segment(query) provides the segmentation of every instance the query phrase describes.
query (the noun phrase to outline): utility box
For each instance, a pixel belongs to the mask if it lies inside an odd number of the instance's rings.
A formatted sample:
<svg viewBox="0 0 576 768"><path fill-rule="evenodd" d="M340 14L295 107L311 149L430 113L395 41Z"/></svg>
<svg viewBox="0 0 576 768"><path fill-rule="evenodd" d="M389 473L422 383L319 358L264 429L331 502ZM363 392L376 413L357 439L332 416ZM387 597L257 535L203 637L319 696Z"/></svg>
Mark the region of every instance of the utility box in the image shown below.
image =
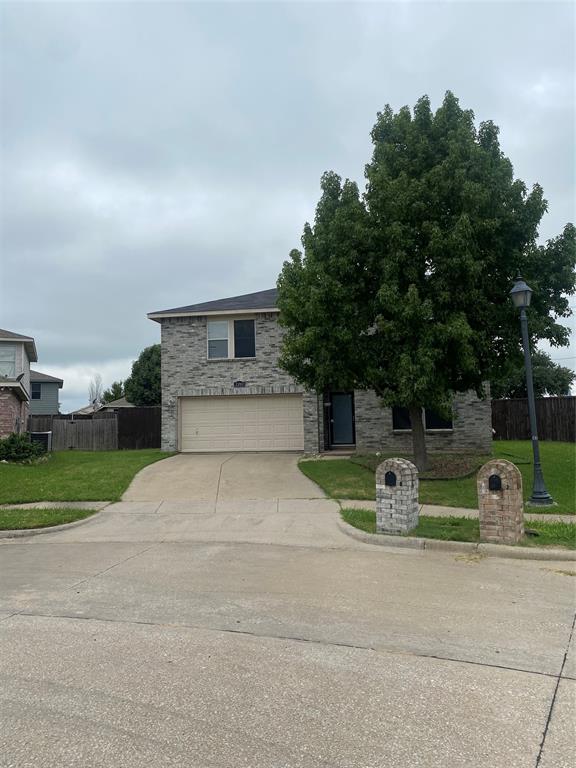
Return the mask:
<svg viewBox="0 0 576 768"><path fill-rule="evenodd" d="M523 498L522 476L518 468L511 462L501 459L488 461L479 471L477 478L480 536L481 541L496 543L517 544L524 535Z"/></svg>
<svg viewBox="0 0 576 768"><path fill-rule="evenodd" d="M376 469L376 527L378 533L394 534L398 535L407 533L418 525L419 515L418 489L419 485L417 467L409 461L401 458L393 458L383 461Z"/></svg>

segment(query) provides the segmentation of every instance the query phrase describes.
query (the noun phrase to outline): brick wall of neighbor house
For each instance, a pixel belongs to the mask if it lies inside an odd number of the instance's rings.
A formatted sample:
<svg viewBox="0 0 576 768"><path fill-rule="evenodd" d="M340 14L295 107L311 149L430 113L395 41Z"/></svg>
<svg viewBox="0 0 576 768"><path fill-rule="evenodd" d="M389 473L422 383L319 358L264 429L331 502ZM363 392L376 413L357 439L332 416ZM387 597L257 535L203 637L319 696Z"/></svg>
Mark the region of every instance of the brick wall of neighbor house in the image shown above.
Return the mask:
<svg viewBox="0 0 576 768"><path fill-rule="evenodd" d="M453 404L453 430L444 432L426 432L426 441L428 449L432 451L464 451L490 453L492 440L491 401L489 397L484 400L478 399L474 392L456 395ZM358 451L390 451L409 452L412 448L412 437L410 432L393 432L392 409L381 407L375 392L355 391L356 445Z"/></svg>
<svg viewBox="0 0 576 768"><path fill-rule="evenodd" d="M0 387L0 439L16 431L23 432L26 430L28 417L28 405L17 397L11 388L5 387Z"/></svg>
<svg viewBox="0 0 576 768"><path fill-rule="evenodd" d="M178 408L178 398L186 396L276 394L303 393L303 388L295 384L292 378L277 366L283 332L275 313L247 314L255 319L256 359L207 360L207 317L164 318L161 324L162 374L162 450L177 450ZM318 437L317 396L307 393L304 398L305 419L304 424L306 453L318 453ZM247 385L243 388L234 388L234 381L243 381Z"/></svg>

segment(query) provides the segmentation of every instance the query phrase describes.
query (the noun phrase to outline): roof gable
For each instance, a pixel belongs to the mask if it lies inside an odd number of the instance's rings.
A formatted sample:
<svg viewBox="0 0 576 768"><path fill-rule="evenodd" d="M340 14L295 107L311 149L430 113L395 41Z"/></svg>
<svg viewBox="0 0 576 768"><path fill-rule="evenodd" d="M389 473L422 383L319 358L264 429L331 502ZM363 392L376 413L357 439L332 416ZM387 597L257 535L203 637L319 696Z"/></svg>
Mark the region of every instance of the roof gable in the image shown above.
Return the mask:
<svg viewBox="0 0 576 768"><path fill-rule="evenodd" d="M30 372L30 382L36 382L57 383L60 389L63 385L63 380L31 369Z"/></svg>
<svg viewBox="0 0 576 768"><path fill-rule="evenodd" d="M3 329L0 329L0 342L20 342L24 344L29 360L35 363L38 359L34 338Z"/></svg>

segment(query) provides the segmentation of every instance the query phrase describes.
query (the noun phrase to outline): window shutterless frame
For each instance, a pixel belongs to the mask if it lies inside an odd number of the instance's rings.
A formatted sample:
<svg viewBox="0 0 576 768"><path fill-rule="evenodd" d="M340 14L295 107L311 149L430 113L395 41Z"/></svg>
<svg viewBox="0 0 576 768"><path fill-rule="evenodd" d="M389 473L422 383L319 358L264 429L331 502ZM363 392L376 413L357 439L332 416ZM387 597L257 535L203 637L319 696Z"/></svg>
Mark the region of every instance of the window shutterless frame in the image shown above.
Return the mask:
<svg viewBox="0 0 576 768"><path fill-rule="evenodd" d="M34 400L40 400L41 398L41 383L39 382L32 382L31 385L31 399Z"/></svg>
<svg viewBox="0 0 576 768"><path fill-rule="evenodd" d="M207 360L252 359L256 357L255 330L255 320L251 318L235 319L220 319L216 320L208 319L207 324Z"/></svg>

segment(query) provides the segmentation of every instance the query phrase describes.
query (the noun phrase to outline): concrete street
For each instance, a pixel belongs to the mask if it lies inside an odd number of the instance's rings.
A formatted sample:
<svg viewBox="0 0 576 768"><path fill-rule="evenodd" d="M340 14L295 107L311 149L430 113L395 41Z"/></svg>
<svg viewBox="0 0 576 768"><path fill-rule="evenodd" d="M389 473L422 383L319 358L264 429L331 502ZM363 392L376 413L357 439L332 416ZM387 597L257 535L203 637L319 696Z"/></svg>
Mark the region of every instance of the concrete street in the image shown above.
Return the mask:
<svg viewBox="0 0 576 768"><path fill-rule="evenodd" d="M15 766L182 766L197 768L251 766L255 768L510 767L572 768L576 761L574 735L576 684L576 648L573 633L576 575L574 563L516 560L370 546L348 537L337 528L337 507L298 471L294 454L238 455L177 456L146 468L135 480L122 503L111 505L83 526L30 538L0 541L0 767Z"/></svg>

